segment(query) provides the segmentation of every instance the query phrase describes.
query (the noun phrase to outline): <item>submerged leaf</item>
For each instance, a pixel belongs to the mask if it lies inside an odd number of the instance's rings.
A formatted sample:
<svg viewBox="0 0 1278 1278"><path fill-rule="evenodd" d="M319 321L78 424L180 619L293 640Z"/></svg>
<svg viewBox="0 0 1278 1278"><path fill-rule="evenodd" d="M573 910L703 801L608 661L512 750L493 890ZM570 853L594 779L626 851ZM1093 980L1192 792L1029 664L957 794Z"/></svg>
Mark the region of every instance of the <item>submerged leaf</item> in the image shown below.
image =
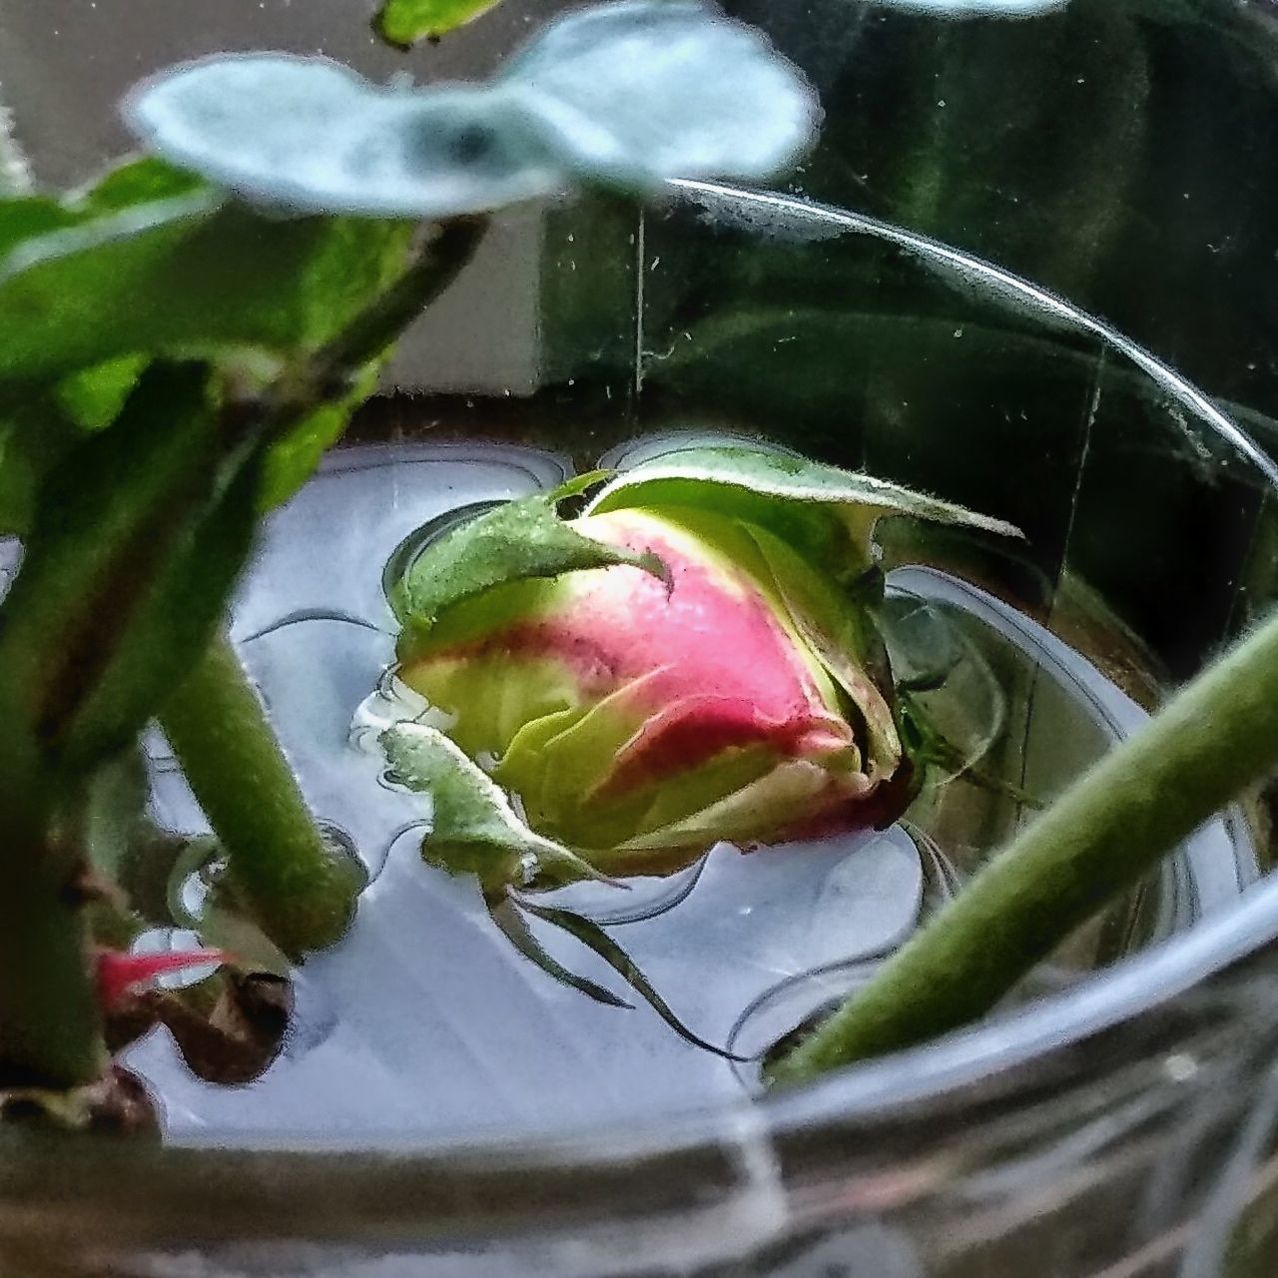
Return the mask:
<svg viewBox="0 0 1278 1278"><path fill-rule="evenodd" d="M698 1036L681 1021L630 957L598 924L570 910L538 904L519 896L519 905L535 917L567 932L601 958L628 983L678 1036L692 1045L728 1060L739 1061L744 1059Z"/></svg>
<svg viewBox="0 0 1278 1278"><path fill-rule="evenodd" d="M490 898L488 902L490 916L501 931L518 951L553 979L603 1005L629 1009L634 1006L598 983L572 972L561 964L544 948L531 931L516 902L508 893L502 893L499 899Z"/></svg>
<svg viewBox="0 0 1278 1278"><path fill-rule="evenodd" d="M406 627L401 645L411 648L454 606L502 585L533 579L553 578L569 572L618 565L634 566L666 581L662 560L650 553L637 553L584 536L560 520L554 511L557 498L571 494L565 490L557 494L539 495L508 502L445 533L439 540L429 546L412 562L392 593L392 606Z"/></svg>
<svg viewBox="0 0 1278 1278"><path fill-rule="evenodd" d="M404 48L422 39L436 39L461 26L474 20L498 5L502 0L386 0L376 20L377 29L389 43Z"/></svg>

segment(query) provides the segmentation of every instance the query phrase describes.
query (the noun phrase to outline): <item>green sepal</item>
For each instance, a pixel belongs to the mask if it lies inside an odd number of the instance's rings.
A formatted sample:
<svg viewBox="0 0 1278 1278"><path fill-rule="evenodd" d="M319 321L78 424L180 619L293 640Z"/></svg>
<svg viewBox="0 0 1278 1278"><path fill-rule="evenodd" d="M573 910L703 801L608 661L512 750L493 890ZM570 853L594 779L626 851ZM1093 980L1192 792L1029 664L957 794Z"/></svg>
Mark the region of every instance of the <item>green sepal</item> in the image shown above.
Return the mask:
<svg viewBox="0 0 1278 1278"><path fill-rule="evenodd" d="M586 878L608 881L570 848L534 833L517 815L505 793L445 734L424 724L406 721L387 730L379 738L389 764L388 777L392 782L429 795L432 803L431 830L422 843L423 859L452 873L475 873L487 894L536 880L564 883Z"/></svg>
<svg viewBox="0 0 1278 1278"><path fill-rule="evenodd" d="M555 504L575 490L561 490L557 493L537 495L509 502L450 530L416 557L391 592L391 604L404 627L400 642L400 659L407 659L448 611L495 588L528 580L553 578L569 572L619 565L638 567L668 584L670 578L662 560L653 553L636 553L603 544L574 530L556 515Z"/></svg>
<svg viewBox="0 0 1278 1278"><path fill-rule="evenodd" d="M789 454L734 445L692 447L654 458L618 475L589 503L586 514L636 507L658 510L666 505L700 508L755 524L789 543L815 563L831 565L839 579L850 579L872 563L870 541L874 524L885 514L903 515L1015 538L1022 535L1010 524L863 473L849 471Z"/></svg>

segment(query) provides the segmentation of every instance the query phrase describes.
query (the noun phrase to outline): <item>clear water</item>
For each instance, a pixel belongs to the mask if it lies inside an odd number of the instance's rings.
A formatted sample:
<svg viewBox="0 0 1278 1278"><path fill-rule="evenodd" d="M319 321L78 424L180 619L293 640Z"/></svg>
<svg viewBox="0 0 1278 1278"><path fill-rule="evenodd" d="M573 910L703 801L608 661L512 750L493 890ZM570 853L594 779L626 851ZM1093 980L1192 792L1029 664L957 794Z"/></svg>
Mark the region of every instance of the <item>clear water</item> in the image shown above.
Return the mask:
<svg viewBox="0 0 1278 1278"><path fill-rule="evenodd" d="M339 452L296 499L272 518L260 554L235 603L233 631L317 816L347 832L372 876L352 931L340 947L310 959L296 976L296 1011L282 1053L260 1079L240 1089L204 1084L187 1071L163 1030L131 1047L126 1059L161 1095L167 1134L179 1142L286 1134L423 1134L442 1141L498 1131L509 1137L679 1110L742 1096L754 1073L680 1041L650 1009L603 1007L552 981L513 950L492 925L475 885L422 864L419 854L425 801L387 788L363 727L397 711L385 674L393 655L393 622L382 592L382 565L407 536L452 509L553 487L570 469L565 457L515 447L422 444L357 447ZM867 972L876 959L900 943L1027 814L1026 803L962 778L918 801L904 824L890 830L741 854L724 845L674 879L638 881L625 900L591 885L569 889L564 897L608 926L684 1021L704 1038L754 1054ZM1091 660L994 595L935 568L894 570L889 588L925 641L955 646L950 712L986 771L1040 801L1145 718L1145 712ZM1235 898L1255 868L1233 817L1210 822L1152 881L1059 955L1059 974L1087 969L1172 932ZM195 833L207 827L162 741L151 741L157 818L174 829ZM561 963L624 994L610 970L561 933L540 936ZM678 441L656 439L639 446L649 453Z"/></svg>

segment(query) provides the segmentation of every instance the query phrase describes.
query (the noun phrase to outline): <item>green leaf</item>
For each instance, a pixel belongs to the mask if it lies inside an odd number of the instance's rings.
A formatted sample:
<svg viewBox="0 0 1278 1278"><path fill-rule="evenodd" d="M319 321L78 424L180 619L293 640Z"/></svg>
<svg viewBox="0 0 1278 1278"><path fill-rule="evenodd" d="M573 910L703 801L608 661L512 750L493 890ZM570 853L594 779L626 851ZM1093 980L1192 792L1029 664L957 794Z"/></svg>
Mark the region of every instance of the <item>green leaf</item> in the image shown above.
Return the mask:
<svg viewBox="0 0 1278 1278"><path fill-rule="evenodd" d="M421 723L401 723L387 730L380 739L389 764L388 779L411 790L429 793L432 805L432 826L421 847L424 860L454 873L475 872L486 893L497 892L512 883L523 883L543 874L562 881L603 878L573 851L534 832L517 816L504 792L444 733Z"/></svg>
<svg viewBox="0 0 1278 1278"><path fill-rule="evenodd" d="M377 361L358 376L350 393L338 401L323 404L309 414L271 447L266 455L262 488L259 500L261 509L265 511L285 502L298 491L315 470L327 449L337 442L346 430L352 415L366 400L375 388L383 361Z"/></svg>
<svg viewBox="0 0 1278 1278"><path fill-rule="evenodd" d="M62 380L53 392L56 401L74 423L83 430L91 432L104 428L117 418L148 362L148 357L131 355L83 369Z"/></svg>
<svg viewBox="0 0 1278 1278"><path fill-rule="evenodd" d="M24 241L75 225L81 220L76 213L51 198L39 196L24 196L0 201L0 256L6 255Z"/></svg>
<svg viewBox="0 0 1278 1278"><path fill-rule="evenodd" d="M56 378L115 359L149 353L206 352L227 347L254 346L282 355L313 347L329 338L403 269L412 229L401 223L355 223L340 219L264 219L241 207L222 206L223 196L203 189L189 194L130 207L22 241L0 261L0 381Z"/></svg>
<svg viewBox="0 0 1278 1278"><path fill-rule="evenodd" d="M67 766L84 767L128 744L209 641L231 587L248 553L255 522L256 476L251 449L242 444L227 452L220 437L221 418L208 393L209 371L201 365L157 365L146 373L116 426L77 445L43 486L18 577L0 608L0 703L15 710L11 731L24 733Z"/></svg>
<svg viewBox="0 0 1278 1278"><path fill-rule="evenodd" d="M538 578L552 578L568 572L618 565L632 565L668 582L665 566L656 554L625 551L583 536L558 518L555 512L556 495L538 495L509 502L447 532L416 557L392 592L391 603L405 628L402 642L409 651L452 607L502 585Z"/></svg>
<svg viewBox="0 0 1278 1278"><path fill-rule="evenodd" d="M498 5L502 0L386 0L376 20L376 27L385 40L398 47L405 48L422 39L436 39L463 25L467 24Z"/></svg>
<svg viewBox="0 0 1278 1278"><path fill-rule="evenodd" d="M44 478L81 437L79 430L57 404L42 396L36 396L12 410L7 417L0 416L0 535L27 533L35 514L37 493Z"/></svg>
<svg viewBox="0 0 1278 1278"><path fill-rule="evenodd" d="M697 1035L685 1026L622 947L610 938L599 925L570 910L537 904L520 895L517 899L520 906L535 917L565 931L599 956L635 990L676 1034L685 1041L724 1059L738 1061L745 1059L737 1056Z"/></svg>
<svg viewBox="0 0 1278 1278"><path fill-rule="evenodd" d="M88 188L66 202L68 207L83 217L96 216L120 211L139 204L166 200L198 193L204 186L203 180L195 174L175 167L156 157L144 156L124 161L114 166L101 176Z"/></svg>
<svg viewBox="0 0 1278 1278"><path fill-rule="evenodd" d="M587 514L632 507L691 506L738 518L766 529L841 576L860 572L870 561L869 543L875 521L885 514L904 515L1009 537L1021 536L1013 525L863 473L848 471L788 454L738 446L710 447L698 446L659 456L619 475L588 503ZM840 527L852 536L846 563L828 563L837 546Z"/></svg>

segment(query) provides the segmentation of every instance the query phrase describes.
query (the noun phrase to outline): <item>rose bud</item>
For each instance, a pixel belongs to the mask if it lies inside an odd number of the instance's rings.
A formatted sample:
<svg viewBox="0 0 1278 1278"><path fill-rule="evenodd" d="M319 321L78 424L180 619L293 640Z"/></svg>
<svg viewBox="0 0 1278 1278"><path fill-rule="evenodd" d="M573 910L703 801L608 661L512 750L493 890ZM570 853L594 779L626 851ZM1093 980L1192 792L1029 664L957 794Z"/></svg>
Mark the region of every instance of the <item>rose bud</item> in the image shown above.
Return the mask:
<svg viewBox="0 0 1278 1278"><path fill-rule="evenodd" d="M870 670L885 667L869 626L860 627L865 666L854 651L840 652L837 683L818 651L823 641L791 605L800 598L830 616L846 616L848 608L807 562L761 528L699 510L671 507L660 511L629 509L584 516L565 525L584 539L662 561L668 580L629 562L498 584L456 604L423 634L405 629L399 676L451 720L445 731L470 758L488 766L494 780L518 799L533 831L575 849L605 873L674 868L722 839L748 846L885 822L897 814L905 764L888 701L891 684L878 685ZM848 634L824 637L831 648Z"/></svg>

